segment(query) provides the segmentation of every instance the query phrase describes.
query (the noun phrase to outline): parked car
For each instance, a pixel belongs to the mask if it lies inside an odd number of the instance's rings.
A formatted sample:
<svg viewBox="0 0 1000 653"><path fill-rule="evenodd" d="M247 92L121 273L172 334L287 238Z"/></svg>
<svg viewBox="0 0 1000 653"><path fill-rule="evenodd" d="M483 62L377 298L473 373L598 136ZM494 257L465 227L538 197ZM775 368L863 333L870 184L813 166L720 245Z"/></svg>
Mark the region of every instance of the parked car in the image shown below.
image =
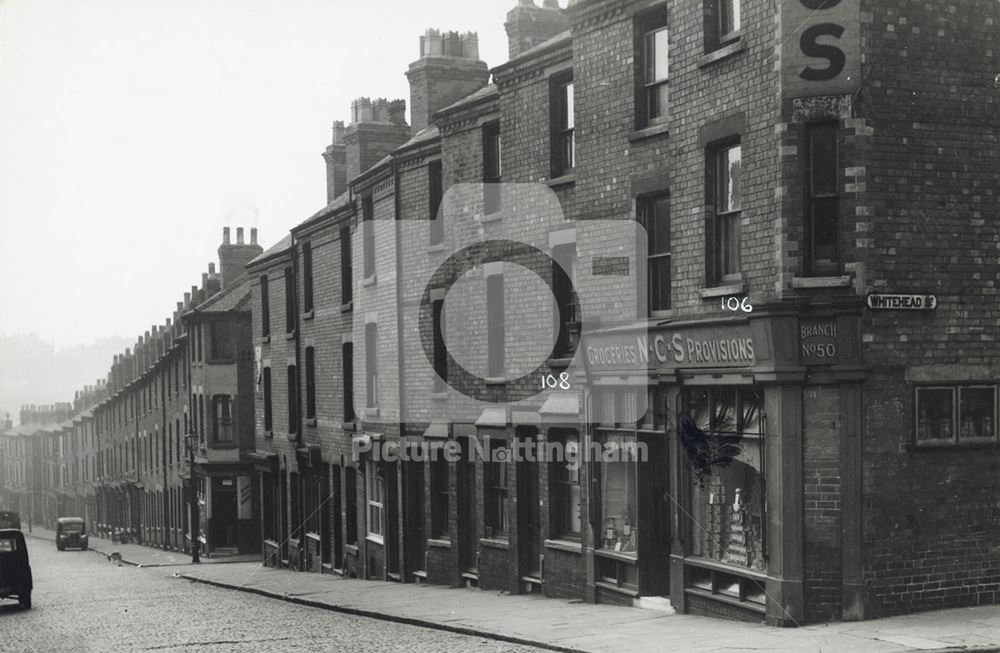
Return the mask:
<svg viewBox="0 0 1000 653"><path fill-rule="evenodd" d="M63 551L68 547L79 548L86 551L88 547L88 536L86 532L86 526L84 518L74 517L64 517L57 520L56 531L56 542L58 551Z"/></svg>
<svg viewBox="0 0 1000 653"><path fill-rule="evenodd" d="M16 596L22 608L30 608L33 585L32 576L27 549L23 533L19 530L13 529L1 529L0 534L0 599Z"/></svg>
<svg viewBox="0 0 1000 653"><path fill-rule="evenodd" d="M18 513L14 511L0 511L0 529L10 529L21 530L21 521Z"/></svg>

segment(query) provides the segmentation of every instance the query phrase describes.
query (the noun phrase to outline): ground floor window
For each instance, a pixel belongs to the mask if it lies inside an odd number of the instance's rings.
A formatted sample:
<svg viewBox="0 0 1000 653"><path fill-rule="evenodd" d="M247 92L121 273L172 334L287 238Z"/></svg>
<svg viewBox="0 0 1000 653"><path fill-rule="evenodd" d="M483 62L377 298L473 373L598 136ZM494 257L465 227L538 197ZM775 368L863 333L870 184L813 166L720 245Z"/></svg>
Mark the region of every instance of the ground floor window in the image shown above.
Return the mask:
<svg viewBox="0 0 1000 653"><path fill-rule="evenodd" d="M764 507L765 478L764 469L764 433L762 416L762 394L755 388L702 388L687 391L688 420L682 418L681 437L688 459L694 467L689 511L693 522L692 543L694 555L731 565L761 571L765 570Z"/></svg>
<svg viewBox="0 0 1000 653"><path fill-rule="evenodd" d="M615 433L606 433L601 436L603 452L621 452L619 456L610 455L603 457L600 464L601 530L598 540L599 547L613 551L634 553L637 549L637 460L624 454L634 445L635 438L633 434Z"/></svg>
<svg viewBox="0 0 1000 653"><path fill-rule="evenodd" d="M357 504L357 473L355 467L347 467L345 471L345 508L346 514L345 539L347 544L353 545L357 545L357 515L358 511Z"/></svg>
<svg viewBox="0 0 1000 653"><path fill-rule="evenodd" d="M552 429L549 434L550 443L557 446L549 449L557 453L561 448L562 456L554 456L549 462L549 471L551 502L551 510L550 523L552 536L556 538L579 539L582 531L580 472L583 462L580 450L580 436L575 430Z"/></svg>
<svg viewBox="0 0 1000 653"><path fill-rule="evenodd" d="M367 526L368 536L381 540L384 528L384 502L383 481L377 465L372 461L367 461L366 466Z"/></svg>

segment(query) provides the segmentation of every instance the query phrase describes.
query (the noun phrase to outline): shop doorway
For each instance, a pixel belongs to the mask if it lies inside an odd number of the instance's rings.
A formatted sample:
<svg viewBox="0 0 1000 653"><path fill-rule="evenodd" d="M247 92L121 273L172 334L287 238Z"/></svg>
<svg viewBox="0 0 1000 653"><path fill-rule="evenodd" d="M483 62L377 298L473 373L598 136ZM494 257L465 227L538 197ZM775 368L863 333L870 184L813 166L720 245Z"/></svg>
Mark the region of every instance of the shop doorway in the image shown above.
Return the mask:
<svg viewBox="0 0 1000 653"><path fill-rule="evenodd" d="M212 500L211 529L210 534L213 550L236 548L238 544L237 532L238 520L238 497L235 477L214 477L212 481Z"/></svg>
<svg viewBox="0 0 1000 653"><path fill-rule="evenodd" d="M425 486L424 461L418 460L407 464L404 469L406 473L406 491L404 498L406 504L407 526L406 535L404 539L407 547L407 572L412 573L425 573L426 561L425 504Z"/></svg>
<svg viewBox="0 0 1000 653"><path fill-rule="evenodd" d="M476 465L469 437L460 438L461 448L461 459L456 463L459 518L458 530L459 534L459 562L462 573L472 575L478 580L478 534Z"/></svg>
<svg viewBox="0 0 1000 653"><path fill-rule="evenodd" d="M539 470L536 456L526 456L516 461L517 492L517 519L519 572L522 582L527 584L526 590L531 591L540 586L542 576L541 531L539 499ZM533 427L519 427L515 434L520 443L520 451L534 451L537 444L537 430Z"/></svg>

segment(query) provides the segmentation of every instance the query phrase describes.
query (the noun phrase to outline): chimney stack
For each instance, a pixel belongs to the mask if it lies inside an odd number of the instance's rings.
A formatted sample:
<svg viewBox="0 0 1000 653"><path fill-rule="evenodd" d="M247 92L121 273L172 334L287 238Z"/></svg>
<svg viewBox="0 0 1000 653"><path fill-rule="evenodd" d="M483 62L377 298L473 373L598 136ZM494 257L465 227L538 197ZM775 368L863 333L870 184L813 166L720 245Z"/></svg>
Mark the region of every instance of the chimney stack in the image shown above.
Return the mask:
<svg viewBox="0 0 1000 653"><path fill-rule="evenodd" d="M410 87L410 102L412 133L415 134L428 126L437 111L468 96L484 87L489 81L489 70L487 64L479 59L478 36L475 32L441 32L435 29L428 29L420 39L420 55L417 61L411 63L406 73Z"/></svg>
<svg viewBox="0 0 1000 653"><path fill-rule="evenodd" d="M404 121L405 107L405 100L390 101L384 98L373 100L363 96L352 101L351 108L352 123L344 130L343 140L345 155L345 191L347 182L371 167L409 139L411 130ZM342 192L334 182L333 192ZM337 150L337 144L332 144L334 154ZM328 162L328 180L331 175ZM330 190L328 181L328 196Z"/></svg>
<svg viewBox="0 0 1000 653"><path fill-rule="evenodd" d="M327 179L327 204L331 202L347 189L346 166L346 148L344 140L345 128L343 121L334 121L332 143L324 150L323 157L326 163Z"/></svg>
<svg viewBox="0 0 1000 653"><path fill-rule="evenodd" d="M557 0L544 0L543 6L539 7L531 0L520 0L518 5L508 13L505 28L508 35L508 43L509 57L512 59L526 51L554 37L569 28L568 20L559 7Z"/></svg>
<svg viewBox="0 0 1000 653"><path fill-rule="evenodd" d="M263 249L257 244L257 228L250 228L251 241L248 245L244 241L244 227L237 227L237 242L233 244L225 237L230 228L226 227L224 231L224 237L223 242L218 249L218 254L220 265L220 276L218 289L226 288L234 281L245 275L246 264L251 260L262 253ZM214 262L210 267L210 273L214 273Z"/></svg>

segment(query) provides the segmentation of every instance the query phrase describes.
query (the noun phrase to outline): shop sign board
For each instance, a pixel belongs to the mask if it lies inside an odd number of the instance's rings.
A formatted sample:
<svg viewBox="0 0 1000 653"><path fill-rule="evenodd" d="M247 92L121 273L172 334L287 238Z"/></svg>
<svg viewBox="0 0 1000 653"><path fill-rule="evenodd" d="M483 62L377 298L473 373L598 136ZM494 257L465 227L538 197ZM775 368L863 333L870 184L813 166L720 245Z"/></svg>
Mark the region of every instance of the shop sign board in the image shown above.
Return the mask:
<svg viewBox="0 0 1000 653"><path fill-rule="evenodd" d="M860 0L786 0L781 3L781 24L784 35L781 47L782 86L785 97L803 97L845 95L855 92L859 87L861 79L861 29Z"/></svg>
<svg viewBox="0 0 1000 653"><path fill-rule="evenodd" d="M645 333L604 333L585 336L584 347L588 368L595 371L620 369L631 370L640 364L648 367L691 368L745 367L755 362L755 343L748 325L719 326L691 328Z"/></svg>
<svg viewBox="0 0 1000 653"><path fill-rule="evenodd" d="M873 310L934 310L937 306L937 299L935 295L908 294L880 294L872 293L867 296L867 307Z"/></svg>
<svg viewBox="0 0 1000 653"><path fill-rule="evenodd" d="M801 364L831 364L837 362L837 324L834 320L800 320L799 331L800 355Z"/></svg>

